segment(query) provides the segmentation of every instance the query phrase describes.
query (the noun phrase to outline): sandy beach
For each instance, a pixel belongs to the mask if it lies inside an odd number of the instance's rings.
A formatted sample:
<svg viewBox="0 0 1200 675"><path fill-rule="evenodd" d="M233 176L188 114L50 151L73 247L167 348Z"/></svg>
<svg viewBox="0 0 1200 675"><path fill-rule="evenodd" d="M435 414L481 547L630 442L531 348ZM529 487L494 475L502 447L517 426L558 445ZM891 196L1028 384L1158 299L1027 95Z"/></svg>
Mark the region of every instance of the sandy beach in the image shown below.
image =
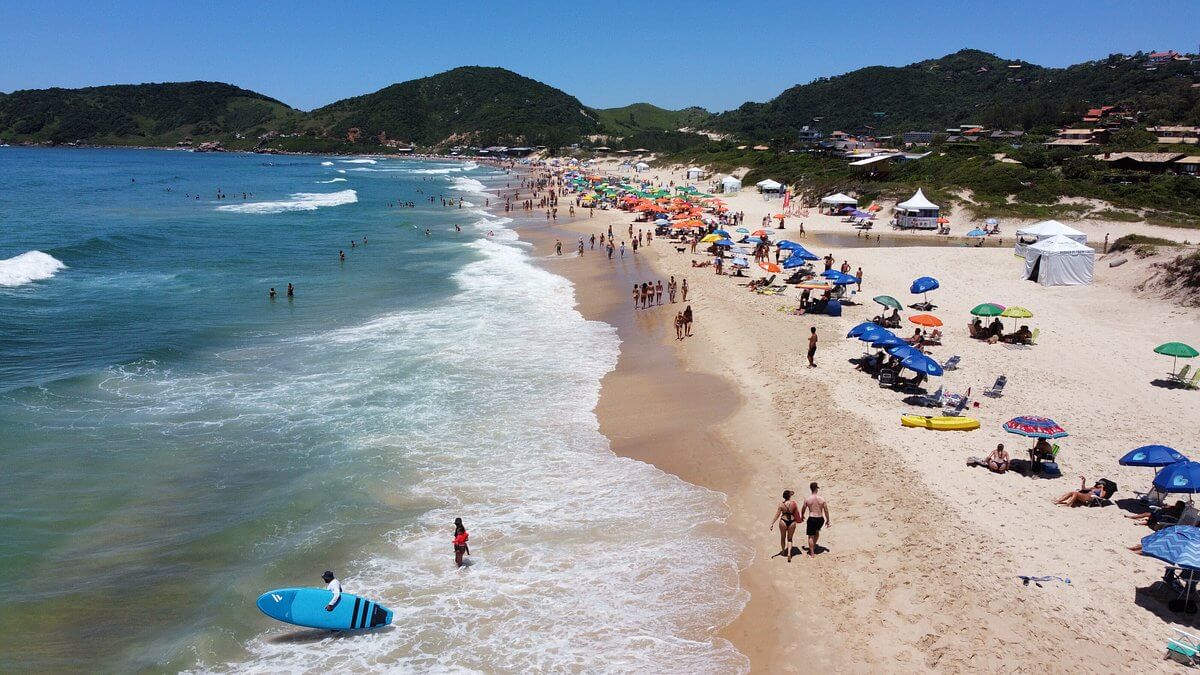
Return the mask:
<svg viewBox="0 0 1200 675"><path fill-rule="evenodd" d="M1149 487L1153 470L1119 467L1116 459L1140 444L1163 443L1187 452L1197 423L1196 392L1155 386L1172 364L1151 350L1164 341L1200 342L1200 313L1133 289L1148 276L1150 261L1135 260L1113 269L1098 257L1094 286L1045 288L1020 279L1023 262L994 237L982 248L955 246L889 246L890 232L860 248L849 225L814 211L773 235L794 240L803 220L808 248L865 270L860 300L840 317L800 316L779 310L797 305L798 290L774 297L749 293L740 280L691 266L703 257L677 253L664 239L611 262L599 253L553 261L548 266L574 281L582 313L617 326L623 344L618 368L605 379L598 414L614 450L728 495L730 534L754 548L754 561L739 573L750 598L743 615L720 632L750 658L754 672L973 670L1016 672L1058 670L1090 661L1118 670L1163 668L1161 650L1178 619L1155 586L1164 564L1126 550L1151 531L1123 517L1122 501ZM938 361L961 355L961 366L931 384L970 395L983 428L968 433L902 428L899 415L920 410L849 363L863 353L862 342L843 338L850 327L879 313L870 297L885 293L913 303L908 284L921 274L938 277L943 287L929 296L946 325L944 345L932 349ZM1030 440L1002 432L1000 424L1021 413L1052 416L1072 434L1061 441L1063 477L1045 480L966 466L1003 442L1014 457L1023 457ZM787 562L778 557L778 533L766 530L784 487L806 494L809 481L819 481L831 507L832 525L821 538L828 552ZM986 301L1031 308L1038 345L1020 349L968 339L969 308ZM670 325L680 305L633 311L627 289L636 281L687 278L696 336L678 342ZM573 252L573 236L599 234L611 223L619 239L634 217L627 212L580 210L577 217L523 229L542 252L551 253L555 235ZM1079 485L1078 475L1118 482L1117 507L1071 509L1053 505L1053 499ZM1193 232L1118 223L1072 223L1097 243L1134 231L1184 241ZM781 204L746 189L727 201L752 230ZM819 331L818 368L807 368L804 342L812 325ZM1002 373L1010 380L1002 398L984 397L982 392ZM1069 577L1070 583L1023 584L1020 575ZM683 182L681 175L651 169L659 181ZM1017 225L1003 223L1009 238Z"/></svg>

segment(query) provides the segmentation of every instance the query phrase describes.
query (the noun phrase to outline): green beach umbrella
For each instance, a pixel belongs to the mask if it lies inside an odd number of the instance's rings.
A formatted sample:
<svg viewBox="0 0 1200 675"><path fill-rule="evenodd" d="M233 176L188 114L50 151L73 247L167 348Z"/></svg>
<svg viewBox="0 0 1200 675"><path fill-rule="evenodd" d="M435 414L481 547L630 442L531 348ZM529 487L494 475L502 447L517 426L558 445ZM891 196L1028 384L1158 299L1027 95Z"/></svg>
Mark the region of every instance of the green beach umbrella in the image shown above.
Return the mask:
<svg viewBox="0 0 1200 675"><path fill-rule="evenodd" d="M1005 310L1001 307L992 303L983 303L970 310L970 313L975 316L984 317L991 317L1000 316Z"/></svg>
<svg viewBox="0 0 1200 675"><path fill-rule="evenodd" d="M900 302L892 296L883 295L873 297L874 301L886 308L892 308L898 310L902 310L903 308Z"/></svg>
<svg viewBox="0 0 1200 675"><path fill-rule="evenodd" d="M1172 376L1174 376L1178 358L1193 358L1200 355L1200 352L1186 344L1178 342L1170 342L1157 346L1153 351L1159 354L1173 356Z"/></svg>

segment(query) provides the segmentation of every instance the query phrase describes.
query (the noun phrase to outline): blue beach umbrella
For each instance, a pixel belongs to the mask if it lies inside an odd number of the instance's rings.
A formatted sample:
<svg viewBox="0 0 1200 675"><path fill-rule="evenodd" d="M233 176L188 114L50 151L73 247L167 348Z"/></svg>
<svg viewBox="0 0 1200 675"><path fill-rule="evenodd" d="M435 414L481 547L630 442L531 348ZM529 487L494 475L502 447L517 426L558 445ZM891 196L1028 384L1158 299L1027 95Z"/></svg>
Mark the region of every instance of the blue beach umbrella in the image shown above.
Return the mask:
<svg viewBox="0 0 1200 675"><path fill-rule="evenodd" d="M904 345L907 344L904 339L892 334L878 336L878 340L874 340L870 343L873 348L886 348Z"/></svg>
<svg viewBox="0 0 1200 675"><path fill-rule="evenodd" d="M785 250L803 249L804 248L801 244L787 240L780 240L777 244L778 248Z"/></svg>
<svg viewBox="0 0 1200 675"><path fill-rule="evenodd" d="M981 229L975 228L970 231L965 235L968 237L983 237L987 235L987 233Z"/></svg>
<svg viewBox="0 0 1200 675"><path fill-rule="evenodd" d="M717 229L712 232L712 234L716 234L725 237L730 237L730 233L723 229Z"/></svg>
<svg viewBox="0 0 1200 675"><path fill-rule="evenodd" d="M736 228L735 232L740 233L746 234L750 233L750 230L744 227L738 227L740 228Z"/></svg>
<svg viewBox="0 0 1200 675"><path fill-rule="evenodd" d="M846 337L848 338L853 337L857 337L863 333L871 329L885 330L880 326L873 322L868 321L859 324L853 327L848 333Z"/></svg>
<svg viewBox="0 0 1200 675"><path fill-rule="evenodd" d="M782 268L789 269L806 265L807 259L802 256L791 255L782 264Z"/></svg>
<svg viewBox="0 0 1200 675"><path fill-rule="evenodd" d="M859 279L851 275L837 272L836 275L825 277L836 286L843 286L858 283Z"/></svg>
<svg viewBox="0 0 1200 675"><path fill-rule="evenodd" d="M939 288L939 282L933 277L924 276L913 281L910 287L910 292L914 294L925 293Z"/></svg>
<svg viewBox="0 0 1200 675"><path fill-rule="evenodd" d="M1165 467L1180 461L1186 461L1188 458L1172 448L1162 445L1148 445L1131 450L1119 460L1119 464L1125 466L1148 467L1158 468Z"/></svg>
<svg viewBox="0 0 1200 675"><path fill-rule="evenodd" d="M745 243L752 244L756 245L762 242L762 239L755 237L748 237L745 239Z"/></svg>
<svg viewBox="0 0 1200 675"><path fill-rule="evenodd" d="M892 332L886 329L880 328L876 329L868 329L858 335L858 339L865 342L872 343L886 336L895 336Z"/></svg>
<svg viewBox="0 0 1200 675"><path fill-rule="evenodd" d="M901 366L918 372L933 376L941 376L944 372L942 367L935 360L924 354L914 354L904 358L901 362Z"/></svg>
<svg viewBox="0 0 1200 675"><path fill-rule="evenodd" d="M1159 471L1153 482L1153 486L1161 492L1170 493L1194 494L1200 491L1200 463L1189 460L1185 460L1166 466Z"/></svg>
<svg viewBox="0 0 1200 675"><path fill-rule="evenodd" d="M800 245L799 247L792 249L791 257L809 261L819 260L820 258Z"/></svg>
<svg viewBox="0 0 1200 675"><path fill-rule="evenodd" d="M902 344L891 347L886 350L888 354L902 360L915 355L922 355L922 352L916 348L908 344Z"/></svg>
<svg viewBox="0 0 1200 675"><path fill-rule="evenodd" d="M1200 570L1200 528L1189 526L1173 525L1141 538L1142 554L1161 560L1169 564L1194 570Z"/></svg>
<svg viewBox="0 0 1200 675"><path fill-rule="evenodd" d="M719 240L714 243L718 246L725 247L729 247L734 245L734 242L730 239L726 238L726 239Z"/></svg>

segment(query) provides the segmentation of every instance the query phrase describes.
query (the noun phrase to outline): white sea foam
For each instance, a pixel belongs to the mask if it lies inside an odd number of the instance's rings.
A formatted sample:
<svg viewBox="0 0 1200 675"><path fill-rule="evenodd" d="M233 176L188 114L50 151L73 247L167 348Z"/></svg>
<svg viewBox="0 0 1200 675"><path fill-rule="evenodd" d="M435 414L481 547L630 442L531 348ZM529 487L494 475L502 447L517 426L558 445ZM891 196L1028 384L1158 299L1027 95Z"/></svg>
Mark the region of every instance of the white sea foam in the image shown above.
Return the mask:
<svg viewBox="0 0 1200 675"><path fill-rule="evenodd" d="M332 166L335 164L331 161L323 161L322 163L321 161L321 166Z"/></svg>
<svg viewBox="0 0 1200 675"><path fill-rule="evenodd" d="M294 193L286 200L255 202L222 205L217 207L218 211L241 213L269 214L293 211L309 211L324 207L338 206L358 202L357 193L354 189L347 189L336 192L328 193Z"/></svg>
<svg viewBox="0 0 1200 675"><path fill-rule="evenodd" d="M346 172L346 170L342 169L337 169L337 172L341 174L345 174Z"/></svg>
<svg viewBox="0 0 1200 675"><path fill-rule="evenodd" d="M265 415L345 428L345 410L353 420L371 420L374 432L354 436L353 443L373 455L396 457L413 470L413 482L393 498L431 507L368 551L342 576L347 590L376 599L394 610L396 629L346 638L276 639L294 630L282 627L248 641L246 661L200 667L231 672L319 672L386 669L398 672L746 672L749 662L714 631L734 618L748 599L736 576L751 554L714 531L729 513L722 495L684 482L649 465L613 455L594 415L601 379L616 363L620 343L612 326L586 320L575 310L571 282L532 265L524 247L483 237L471 244L480 258L454 275L462 292L437 308L392 313L362 324L296 340L285 353L303 354L303 376L255 378L280 389L265 400L244 401ZM473 567L455 571L450 559L449 524L462 515L472 533ZM508 219L479 213L474 229L508 233ZM146 405L160 405L161 397L149 392Z"/></svg>
<svg viewBox="0 0 1200 675"><path fill-rule="evenodd" d="M346 178L336 177L326 181L317 181L317 183L326 184L334 183L339 182L346 182L347 180Z"/></svg>
<svg viewBox="0 0 1200 675"><path fill-rule="evenodd" d="M33 250L8 259L0 260L0 287L13 287L53 277L58 271L66 267L63 262L41 251Z"/></svg>
<svg viewBox="0 0 1200 675"><path fill-rule="evenodd" d="M366 158L356 158L358 159L339 160L340 163L347 164L376 164L378 160Z"/></svg>
<svg viewBox="0 0 1200 675"><path fill-rule="evenodd" d="M490 195L486 188L485 184L478 180L473 178L458 176L450 177L450 189L467 193L481 195Z"/></svg>

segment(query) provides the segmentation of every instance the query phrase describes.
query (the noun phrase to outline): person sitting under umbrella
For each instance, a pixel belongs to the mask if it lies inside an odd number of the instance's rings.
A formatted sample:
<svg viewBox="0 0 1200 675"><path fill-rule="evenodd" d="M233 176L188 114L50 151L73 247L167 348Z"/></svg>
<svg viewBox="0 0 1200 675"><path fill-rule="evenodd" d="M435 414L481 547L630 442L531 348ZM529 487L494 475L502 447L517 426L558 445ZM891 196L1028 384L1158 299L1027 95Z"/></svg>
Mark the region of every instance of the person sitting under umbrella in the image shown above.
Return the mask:
<svg viewBox="0 0 1200 675"><path fill-rule="evenodd" d="M1054 460L1053 447L1046 438L1038 438L1029 450L1031 465L1040 466L1040 461L1045 460Z"/></svg>
<svg viewBox="0 0 1200 675"><path fill-rule="evenodd" d="M890 328L901 326L901 319L899 309L894 308L892 314L884 318L883 325Z"/></svg>
<svg viewBox="0 0 1200 675"><path fill-rule="evenodd" d="M1178 500L1171 506L1158 509L1152 509L1143 513L1130 515L1124 517L1135 520L1139 524L1144 524L1156 531L1169 524L1173 524L1181 518L1186 506L1184 500ZM1169 522L1164 524L1162 520L1166 520Z"/></svg>
<svg viewBox="0 0 1200 675"><path fill-rule="evenodd" d="M923 345L924 341L924 336L920 328L916 328L913 335L909 338L905 340L910 344L919 348Z"/></svg>
<svg viewBox="0 0 1200 675"><path fill-rule="evenodd" d="M1029 341L1032 337L1032 333L1027 325L1022 325L1018 330L1011 334L1002 336L1000 341L1015 344L1021 344Z"/></svg>
<svg viewBox="0 0 1200 675"><path fill-rule="evenodd" d="M1090 504L1093 499L1108 499L1111 495L1110 488L1105 479L1097 480L1091 488L1087 488L1086 483L1086 478L1081 475L1081 486L1079 490L1066 492L1054 503L1058 505L1067 505L1072 507Z"/></svg>

